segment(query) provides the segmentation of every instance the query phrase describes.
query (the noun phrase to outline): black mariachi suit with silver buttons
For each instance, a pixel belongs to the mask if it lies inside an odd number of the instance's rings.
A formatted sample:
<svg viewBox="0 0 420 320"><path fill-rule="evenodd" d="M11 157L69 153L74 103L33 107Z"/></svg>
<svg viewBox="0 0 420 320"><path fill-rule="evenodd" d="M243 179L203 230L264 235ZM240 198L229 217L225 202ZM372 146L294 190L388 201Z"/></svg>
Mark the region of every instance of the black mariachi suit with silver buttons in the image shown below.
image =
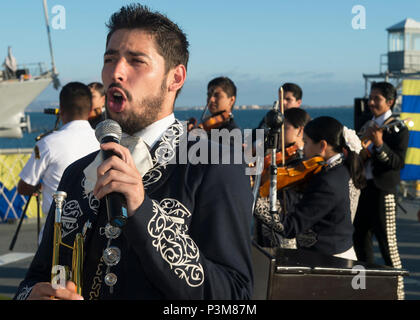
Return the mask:
<svg viewBox="0 0 420 320"><path fill-rule="evenodd" d="M367 186L362 189L354 222L355 231L353 237L355 250L358 260L374 263L374 259L372 243L372 234L377 239L382 256L386 265L396 268L402 268L401 262L398 250L396 235L396 198L397 186L400 181L400 170L404 167L405 156L408 144L409 134L407 127L402 127L399 132L391 131L384 131L383 136L383 147L378 151L374 146L371 158L373 179L367 180ZM397 293L399 299L404 299L404 287L402 277L399 277Z"/></svg>
<svg viewBox="0 0 420 320"><path fill-rule="evenodd" d="M400 179L400 169L404 167L405 156L408 144L409 135L407 127L403 127L399 132L389 131L384 131L383 136L383 147L378 151L374 146L371 158L373 179L368 180L368 186L362 190L354 223L355 228L354 241L356 254L359 260L373 263L374 259L372 245L372 231L378 241L382 255L386 265L397 267L401 266L397 252L393 252L393 258L390 254L389 237L395 238L395 230L392 231L393 235L390 234L391 230L386 230L393 227L389 224L395 225L395 206L396 208L395 196ZM397 250L396 243L396 239L393 239L392 251Z"/></svg>
<svg viewBox="0 0 420 320"><path fill-rule="evenodd" d="M146 193L145 200L133 216L128 218L120 236L110 243L121 250L121 261L109 270L119 277L111 293L104 281L106 267L101 257L108 240L103 233L107 221L104 206L91 193L85 194L83 186L85 179L83 171L95 158L96 153L83 158L68 167L58 189L68 193L63 209L63 241L71 245L75 234L81 231L86 221L91 221L92 227L87 233L85 244L84 282L83 295L86 299L251 299L253 282L252 273L250 225L252 201L250 184L243 165L179 164L179 158L187 152L191 144L183 143L185 128L177 121L168 128L161 139L151 151L153 166L143 178ZM26 299L34 283L51 280L53 214L49 214L47 220L43 239L25 278L16 294L15 299ZM71 251L64 247L60 253L60 264L71 266ZM50 210L55 210L55 204Z"/></svg>

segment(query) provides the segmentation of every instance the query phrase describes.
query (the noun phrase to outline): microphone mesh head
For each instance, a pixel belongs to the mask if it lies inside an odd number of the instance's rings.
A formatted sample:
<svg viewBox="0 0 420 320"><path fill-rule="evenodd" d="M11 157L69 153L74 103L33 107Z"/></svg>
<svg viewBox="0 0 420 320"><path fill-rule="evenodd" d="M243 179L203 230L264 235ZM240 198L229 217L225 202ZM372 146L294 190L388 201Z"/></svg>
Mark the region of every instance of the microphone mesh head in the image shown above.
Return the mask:
<svg viewBox="0 0 420 320"><path fill-rule="evenodd" d="M98 141L101 142L103 138L108 137L106 136L111 136L115 138L119 141L121 140L122 132L122 130L119 124L115 121L111 119L106 119L98 124L96 127L95 131L95 135Z"/></svg>

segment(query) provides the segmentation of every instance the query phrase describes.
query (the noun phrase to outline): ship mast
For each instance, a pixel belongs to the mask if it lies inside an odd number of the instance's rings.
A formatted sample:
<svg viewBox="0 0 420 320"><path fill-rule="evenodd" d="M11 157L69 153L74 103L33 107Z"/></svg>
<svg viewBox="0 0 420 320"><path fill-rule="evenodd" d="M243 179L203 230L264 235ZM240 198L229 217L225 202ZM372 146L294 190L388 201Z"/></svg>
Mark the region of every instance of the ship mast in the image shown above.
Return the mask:
<svg viewBox="0 0 420 320"><path fill-rule="evenodd" d="M47 33L49 44L50 53L51 59L52 69L53 85L55 89L57 89L61 86L60 82L58 78L58 73L56 69L55 62L52 45L51 35L49 23L48 13L47 4L47 0L43 0L44 14L46 23Z"/></svg>

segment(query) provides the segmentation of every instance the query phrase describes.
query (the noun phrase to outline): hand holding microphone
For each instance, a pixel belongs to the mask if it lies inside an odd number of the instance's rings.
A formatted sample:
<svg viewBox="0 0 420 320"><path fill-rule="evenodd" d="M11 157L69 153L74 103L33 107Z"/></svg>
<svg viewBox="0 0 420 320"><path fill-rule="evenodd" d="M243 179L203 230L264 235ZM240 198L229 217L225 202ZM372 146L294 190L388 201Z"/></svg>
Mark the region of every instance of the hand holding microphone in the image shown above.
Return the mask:
<svg viewBox="0 0 420 320"><path fill-rule="evenodd" d="M98 124L95 131L96 136L101 145L103 157L103 163L97 168L97 181L93 191L95 196L99 199L105 197L109 222L114 226L121 227L125 224L127 217L133 215L135 210L140 206L144 199L144 190L142 182L142 178L135 165L131 155L128 149L120 145L122 131L118 123L112 120L108 119Z"/></svg>

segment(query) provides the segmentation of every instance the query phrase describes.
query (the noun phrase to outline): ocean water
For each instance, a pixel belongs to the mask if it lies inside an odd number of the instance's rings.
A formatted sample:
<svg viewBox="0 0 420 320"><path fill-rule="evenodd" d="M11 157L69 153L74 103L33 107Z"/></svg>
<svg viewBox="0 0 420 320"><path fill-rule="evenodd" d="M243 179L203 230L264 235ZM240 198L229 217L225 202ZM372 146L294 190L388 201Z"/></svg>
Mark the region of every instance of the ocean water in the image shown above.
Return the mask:
<svg viewBox="0 0 420 320"><path fill-rule="evenodd" d="M57 118L53 115L50 115L39 112L31 112L29 113L31 124L31 133L24 132L22 139L0 138L0 149L19 148L33 148L36 137L53 129ZM344 125L350 128L354 128L353 113L353 108L349 107L347 108L307 108L305 109L313 119L320 116L330 116L335 118L341 122ZM256 128L265 115L269 110L235 110L234 112L235 122L243 129L249 129ZM201 118L202 110L185 110L179 111L175 110L175 115L179 120L184 121L188 120L190 117Z"/></svg>

